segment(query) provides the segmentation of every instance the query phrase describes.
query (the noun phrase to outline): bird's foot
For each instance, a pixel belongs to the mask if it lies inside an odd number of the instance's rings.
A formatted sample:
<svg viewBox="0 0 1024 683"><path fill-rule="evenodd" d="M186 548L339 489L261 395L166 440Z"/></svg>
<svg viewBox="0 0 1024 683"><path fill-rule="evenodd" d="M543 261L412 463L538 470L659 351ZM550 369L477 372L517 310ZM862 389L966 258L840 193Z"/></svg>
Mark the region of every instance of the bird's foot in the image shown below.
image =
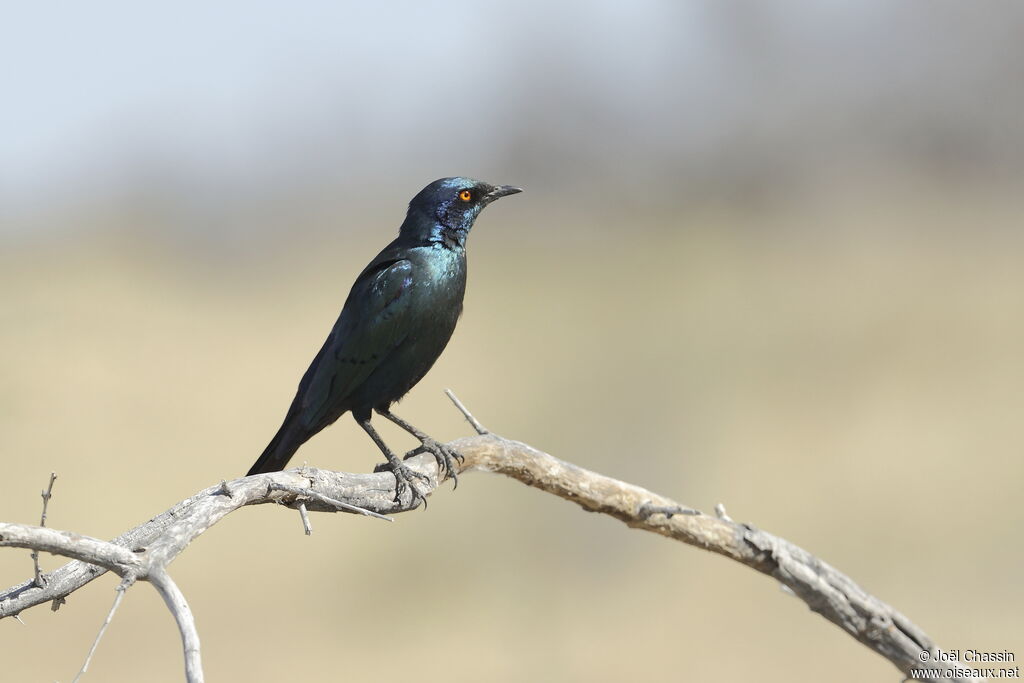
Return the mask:
<svg viewBox="0 0 1024 683"><path fill-rule="evenodd" d="M458 482L455 462L460 464L464 462L464 456L446 445L429 438L421 440L421 446L415 449L414 453L421 453L426 452L431 454L437 462L439 470L439 475L442 479L452 478L455 488Z"/></svg>
<svg viewBox="0 0 1024 683"><path fill-rule="evenodd" d="M430 477L411 468L396 458L396 460L378 465L374 471L380 471L391 470L396 480L395 495L394 500L399 503L407 490L411 492L413 508L421 501L426 508L427 502L425 496L415 484L414 480L419 479L429 484Z"/></svg>

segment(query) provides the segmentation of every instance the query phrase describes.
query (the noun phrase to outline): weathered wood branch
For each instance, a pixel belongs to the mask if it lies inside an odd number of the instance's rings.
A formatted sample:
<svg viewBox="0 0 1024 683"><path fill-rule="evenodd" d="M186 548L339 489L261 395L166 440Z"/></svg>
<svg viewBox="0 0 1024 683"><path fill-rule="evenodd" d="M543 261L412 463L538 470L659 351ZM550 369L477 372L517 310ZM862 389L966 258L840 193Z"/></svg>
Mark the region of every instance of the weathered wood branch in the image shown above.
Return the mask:
<svg viewBox="0 0 1024 683"><path fill-rule="evenodd" d="M151 570L147 578L155 587L176 620L182 641L185 662L186 680L190 683L203 683L203 674L201 662L199 636L191 610L183 594L176 584L170 577L163 567L159 566Z"/></svg>
<svg viewBox="0 0 1024 683"><path fill-rule="evenodd" d="M888 660L909 678L911 669L920 665L921 651L936 652L935 643L905 616L859 587L852 579L796 545L750 525L734 522L720 509L717 515L704 515L666 497L565 462L521 442L483 433L448 444L465 457L459 472L483 471L501 474L570 501L587 510L611 516L634 528L645 530L723 555L776 579L812 609ZM415 507L407 494L401 501L393 500L395 479L391 473L349 474L306 467L223 482L199 493L108 543L46 528L0 524L0 546L32 547L78 559L46 575L42 588L30 580L0 592L0 618L14 616L25 609L46 602L60 600L109 569L124 575L142 565L176 616L181 630L190 680L200 680L198 638L182 595L165 574L165 567L195 539L224 516L246 505L273 503L315 511L335 512L352 505L378 515L402 513ZM429 483L418 484L428 494L438 486L436 462L430 455L415 455L407 464L431 477Z"/></svg>

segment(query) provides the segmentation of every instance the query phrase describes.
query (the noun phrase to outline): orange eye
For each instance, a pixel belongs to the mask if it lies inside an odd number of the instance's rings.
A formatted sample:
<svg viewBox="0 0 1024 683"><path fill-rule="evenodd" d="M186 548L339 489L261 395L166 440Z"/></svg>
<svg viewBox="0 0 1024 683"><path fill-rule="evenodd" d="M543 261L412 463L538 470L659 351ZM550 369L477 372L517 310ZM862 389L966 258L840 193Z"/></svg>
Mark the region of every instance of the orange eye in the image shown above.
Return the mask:
<svg viewBox="0 0 1024 683"><path fill-rule="evenodd" d="M472 199L472 193L468 190L464 190L459 193L459 197L461 201L467 202Z"/></svg>

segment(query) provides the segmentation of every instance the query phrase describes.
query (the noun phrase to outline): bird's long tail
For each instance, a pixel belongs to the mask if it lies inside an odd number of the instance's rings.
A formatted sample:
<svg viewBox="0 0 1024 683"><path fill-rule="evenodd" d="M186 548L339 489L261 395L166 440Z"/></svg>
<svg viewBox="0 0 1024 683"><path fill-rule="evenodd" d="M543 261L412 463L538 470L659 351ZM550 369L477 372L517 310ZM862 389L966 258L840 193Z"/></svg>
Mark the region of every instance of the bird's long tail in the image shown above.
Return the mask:
<svg viewBox="0 0 1024 683"><path fill-rule="evenodd" d="M248 472L247 476L257 474L283 470L296 451L309 437L304 430L300 430L293 420L293 415L289 413L280 428L261 455Z"/></svg>

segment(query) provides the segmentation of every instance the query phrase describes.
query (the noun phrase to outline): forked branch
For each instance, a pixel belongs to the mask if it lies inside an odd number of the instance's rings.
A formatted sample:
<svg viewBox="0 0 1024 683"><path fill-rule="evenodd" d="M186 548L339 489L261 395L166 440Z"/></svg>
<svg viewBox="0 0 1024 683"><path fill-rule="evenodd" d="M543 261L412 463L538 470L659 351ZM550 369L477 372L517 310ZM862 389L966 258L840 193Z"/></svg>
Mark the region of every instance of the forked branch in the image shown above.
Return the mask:
<svg viewBox="0 0 1024 683"><path fill-rule="evenodd" d="M894 664L906 676L921 663L921 652L937 652L934 642L905 616L861 588L853 580L808 552L779 537L729 518L721 506L708 516L651 491L575 466L523 443L489 433L452 397L479 435L453 441L449 445L464 456L459 472L482 471L504 475L567 500L585 509L611 516L631 527L648 531L722 555L774 578L821 615ZM110 568L124 576L131 571L155 584L174 614L182 634L189 681L201 680L198 637L186 601L166 573L166 567L193 540L226 515L244 506L271 503L320 512L350 511L353 506L365 514L378 516L405 512L415 507L407 494L401 501L393 500L395 480L391 473L351 474L305 467L222 482L201 492L108 543L39 527L0 523L0 546L30 547L77 559L46 575L42 588L31 579L0 593L0 618L14 616L31 606L64 598ZM436 461L427 454L412 456L406 463L430 477L429 484L419 484L426 494L438 487Z"/></svg>

